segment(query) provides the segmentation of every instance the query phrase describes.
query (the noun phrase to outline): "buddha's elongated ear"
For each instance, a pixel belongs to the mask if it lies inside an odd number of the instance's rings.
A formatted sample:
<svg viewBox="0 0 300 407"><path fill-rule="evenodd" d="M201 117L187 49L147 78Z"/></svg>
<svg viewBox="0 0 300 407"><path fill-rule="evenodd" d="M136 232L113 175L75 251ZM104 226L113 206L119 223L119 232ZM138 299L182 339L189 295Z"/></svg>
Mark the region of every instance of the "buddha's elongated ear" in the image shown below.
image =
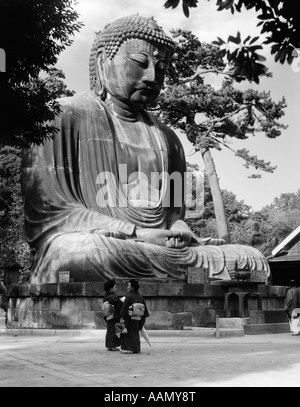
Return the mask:
<svg viewBox="0 0 300 407"><path fill-rule="evenodd" d="M105 86L104 74L104 70L103 65L106 58L106 56L104 48L100 48L97 52L95 56L95 64L96 78L95 93L99 96L100 96L102 100L105 100L107 96L107 92Z"/></svg>

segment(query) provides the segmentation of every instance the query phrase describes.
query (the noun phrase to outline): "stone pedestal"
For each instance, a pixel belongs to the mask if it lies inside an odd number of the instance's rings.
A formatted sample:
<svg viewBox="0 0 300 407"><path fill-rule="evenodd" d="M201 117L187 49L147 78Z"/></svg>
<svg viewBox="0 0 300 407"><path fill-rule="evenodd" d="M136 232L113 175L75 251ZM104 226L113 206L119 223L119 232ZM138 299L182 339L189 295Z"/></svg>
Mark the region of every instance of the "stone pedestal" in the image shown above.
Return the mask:
<svg viewBox="0 0 300 407"><path fill-rule="evenodd" d="M9 300L8 309L8 328L67 329L102 329L106 327L101 308L104 294L104 283L59 283L57 284L43 284L39 285L27 284L9 286L7 294ZM145 297L150 316L146 322L147 329L180 329L184 327L215 327L216 315L224 316L224 291L223 287L206 284L192 284L176 281L163 282L154 280L150 282L140 281L140 293ZM117 279L118 293L120 297L126 294L127 282L119 282Z"/></svg>
<svg viewBox="0 0 300 407"><path fill-rule="evenodd" d="M225 317L237 317L244 318L249 316L249 306L250 300L254 300L255 304L254 309L258 310L262 310L262 298L260 293L252 292L245 292L240 291L236 292L229 292L225 294L225 301L224 305Z"/></svg>
<svg viewBox="0 0 300 407"><path fill-rule="evenodd" d="M204 284L208 284L210 281L209 277L209 273L208 269L200 267L190 267L188 268L187 277L187 282L193 284L197 283Z"/></svg>
<svg viewBox="0 0 300 407"><path fill-rule="evenodd" d="M217 314L220 318L248 318L253 319L254 311L260 316L266 310L283 310L287 287L283 286L270 286L259 283L231 281L206 284L179 282L177 280L165 281L158 280L140 281L140 292L146 300L150 315L146 323L148 329L180 329L184 327L215 327ZM34 284L10 285L7 289L6 297L8 301L7 320L7 328L54 329L102 329L106 327L102 311L102 307L104 292L104 283L72 283L65 283L32 285ZM118 293L120 297L126 294L127 280L117 280Z"/></svg>
<svg viewBox="0 0 300 407"><path fill-rule="evenodd" d="M284 308L284 300L286 295L287 287L285 286L276 286L266 285L257 281L244 281L229 280L227 281L222 281L214 282L211 284L223 287L225 293L224 298L224 309L225 317L238 317L242 318L249 317L249 312L252 310L280 310Z"/></svg>

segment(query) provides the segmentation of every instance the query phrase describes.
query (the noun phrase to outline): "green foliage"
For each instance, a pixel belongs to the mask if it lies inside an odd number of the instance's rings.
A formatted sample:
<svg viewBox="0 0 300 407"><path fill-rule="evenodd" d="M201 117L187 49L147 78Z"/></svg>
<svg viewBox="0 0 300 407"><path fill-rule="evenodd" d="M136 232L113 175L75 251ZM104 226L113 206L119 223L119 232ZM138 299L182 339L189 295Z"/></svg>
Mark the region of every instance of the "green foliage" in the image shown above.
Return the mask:
<svg viewBox="0 0 300 407"><path fill-rule="evenodd" d="M249 154L249 150L245 149L241 149L237 150L235 155L243 159L245 162L244 166L248 169L251 167L249 166L253 166L257 169L261 169L265 172L273 173L276 169L278 167L274 166L270 166L270 162L266 162L263 160L258 159L257 155L251 156ZM261 178L261 174L257 173L259 174L253 174L248 178Z"/></svg>
<svg viewBox="0 0 300 407"><path fill-rule="evenodd" d="M82 23L78 22L78 15L72 6L77 3L73 0L53 0L49 1L39 0L26 1L22 0L2 0L0 7L0 47L5 50L7 58L7 72L0 75L0 92L1 96L0 105L1 112L0 143L17 147L27 147L31 142L39 144L54 134L55 128L47 122L52 120L59 111L59 105L55 100L57 93L56 89L49 88L39 76L42 71L51 74L51 68L57 61L59 54L72 43L72 35L81 28Z"/></svg>
<svg viewBox="0 0 300 407"><path fill-rule="evenodd" d="M9 262L17 261L25 264L29 258L29 248L24 244L23 223L23 207L20 180L20 166L21 154L20 150L12 147L7 146L0 149L0 254L0 270L4 268ZM23 249L17 256L17 248L21 249L21 245Z"/></svg>
<svg viewBox="0 0 300 407"><path fill-rule="evenodd" d="M58 98L65 96L63 97L69 97L74 95L76 91L69 90L64 82L65 78L65 74L60 70L56 68L52 67L49 67L48 71L48 75L42 81L46 89L52 93L53 97Z"/></svg>
<svg viewBox="0 0 300 407"><path fill-rule="evenodd" d="M219 58L223 58L226 56L227 61L232 65L232 76L239 82L246 79L259 83L259 76L266 74L267 70L265 66L261 62L266 60L265 57L257 53L257 51L263 49L262 45L255 44L260 37L254 37L252 40L249 35L243 42L239 31L236 36L230 35L227 40L227 43L220 38L212 43L219 45L220 50L217 54ZM232 43L236 44L236 48L232 51L233 47Z"/></svg>
<svg viewBox="0 0 300 407"><path fill-rule="evenodd" d="M214 164L210 151L213 148L220 150L225 147L233 151L236 156L244 160L246 168L255 168L256 172L249 177L261 177L260 171L273 172L276 168L271 163L250 154L248 150L242 149L235 151L231 148L231 140L236 139L243 140L258 134L263 134L269 138L278 137L286 126L280 123L279 119L283 116L286 105L284 98L277 103L272 100L269 93L251 90L241 91L234 86L235 78L232 70L228 69L218 56L221 49L215 44L200 43L199 39L191 31L178 29L171 32L175 41L175 48L164 89L160 95L155 105L149 107L167 124L185 133L188 139L193 145L196 152L200 150L205 165L213 195L213 203L216 216L217 236L224 238L228 243L230 240L226 213ZM223 75L224 79L221 87L215 88L205 80L208 73L215 75Z"/></svg>
<svg viewBox="0 0 300 407"><path fill-rule="evenodd" d="M215 213L214 206L211 189L209 183L207 175L205 173L204 180L204 210L202 216L197 218L188 217L187 221L190 226L194 232L202 236L217 236L217 228L215 220ZM226 190L222 190L222 195L225 211L226 217L228 220L229 224L241 223L243 220L248 219L250 212L251 208L242 201L237 201L236 195L231 192Z"/></svg>
<svg viewBox="0 0 300 407"><path fill-rule="evenodd" d="M227 190L222 190L222 197L225 209L226 217L229 222L234 222L239 223L245 219L249 218L250 207L243 202L245 201L238 201L235 194ZM203 219L207 219L215 217L214 207L213 202L212 195L208 180L206 175L205 180L205 210L203 215Z"/></svg>
<svg viewBox="0 0 300 407"><path fill-rule="evenodd" d="M300 48L300 16L298 10L298 5L296 1L268 0L216 0L217 11L230 10L233 15L236 12L241 12L244 7L245 10L256 9L258 22L256 25L261 27L261 33L265 38L260 44L256 43L259 37L247 37L243 42L238 31L237 36L231 35L228 37L227 42L220 38L215 42L222 48L219 54L220 58L226 57L228 62L234 65L233 76L238 80L247 79L259 83L259 77L265 72L266 68L262 62L266 59L256 52L262 49L264 44L271 44L271 54L274 55L276 62L292 64L293 60L299 56L296 50ZM193 7L197 7L197 1L183 1L184 14L189 18L189 8ZM174 8L178 6L180 0L168 0L164 6ZM233 49L235 43L235 49Z"/></svg>
<svg viewBox="0 0 300 407"><path fill-rule="evenodd" d="M65 75L59 70L49 66L47 78L42 78L38 77L33 79L28 83L18 87L10 88L9 92L14 94L6 107L6 111L12 107L12 111L8 113L5 120L4 127L6 122L8 127L2 143L17 147L26 148L31 143L39 144L53 136L56 130L54 126L49 123L60 110L57 100L61 95L71 96L75 93L67 89L63 81ZM42 117L48 122L40 121Z"/></svg>
<svg viewBox="0 0 300 407"><path fill-rule="evenodd" d="M182 6L184 14L187 17L189 17L189 8L196 7L197 7L198 0L182 0ZM180 1L181 0L167 0L163 7L167 8L172 7L173 9L177 7Z"/></svg>
<svg viewBox="0 0 300 407"><path fill-rule="evenodd" d="M0 150L0 254L0 278L1 272L9 262L17 261L23 268L23 274L27 271L30 266L30 249L25 240L24 230L23 226L24 220L24 213L20 178L21 150L22 149L10 146L3 146ZM54 68L49 68L49 74L46 78L36 80L58 98L64 96L70 96L75 93L69 90L63 81L65 77L62 71Z"/></svg>
<svg viewBox="0 0 300 407"><path fill-rule="evenodd" d="M266 256L270 256L273 249L291 233L295 229L300 225L300 189L295 193L285 193L274 199L273 203L267 206L260 211L252 211L250 207L242 201L238 201L235 195L231 192L226 190L222 190L222 195L231 238L231 243L248 245L256 248ZM217 236L217 228L214 207L208 181L206 176L205 181L205 189L204 212L202 216L198 218L187 218L186 221L194 232L200 236Z"/></svg>
<svg viewBox="0 0 300 407"><path fill-rule="evenodd" d="M300 225L300 189L295 193L285 193L274 199L273 203L265 207L260 212L250 212L250 217L239 225L234 225L234 230L232 233L232 240L238 243L249 244L255 247L267 256L271 255L272 250L282 241L295 229Z"/></svg>
<svg viewBox="0 0 300 407"><path fill-rule="evenodd" d="M243 230L239 231L240 235L243 234L246 242L246 244L250 244L260 250L265 256L269 256L274 248L289 234L292 232L293 228L287 223L285 219L279 216L279 212L271 214L272 213L258 212L251 215L250 219L243 225ZM237 235L237 239L240 237Z"/></svg>
<svg viewBox="0 0 300 407"><path fill-rule="evenodd" d="M268 207L268 210L275 209L285 212L287 214L294 210L299 210L300 212L300 189L295 193L283 193L278 197L274 199L273 204Z"/></svg>

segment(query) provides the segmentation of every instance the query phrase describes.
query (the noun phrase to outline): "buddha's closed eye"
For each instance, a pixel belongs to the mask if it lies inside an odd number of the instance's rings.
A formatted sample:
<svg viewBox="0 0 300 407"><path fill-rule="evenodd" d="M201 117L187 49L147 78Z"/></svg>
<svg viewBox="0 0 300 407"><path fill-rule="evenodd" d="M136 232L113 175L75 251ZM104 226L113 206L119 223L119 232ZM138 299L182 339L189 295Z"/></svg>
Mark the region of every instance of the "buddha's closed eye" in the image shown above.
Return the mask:
<svg viewBox="0 0 300 407"><path fill-rule="evenodd" d="M139 53L135 54L129 54L129 59L140 64L142 64L147 65L148 61L148 59L147 55Z"/></svg>
<svg viewBox="0 0 300 407"><path fill-rule="evenodd" d="M154 62L155 68L161 70L166 70L168 66L168 64L166 60L164 59L159 59L150 57L148 54L140 53L129 54L128 57L131 60L137 63L147 69L150 58Z"/></svg>

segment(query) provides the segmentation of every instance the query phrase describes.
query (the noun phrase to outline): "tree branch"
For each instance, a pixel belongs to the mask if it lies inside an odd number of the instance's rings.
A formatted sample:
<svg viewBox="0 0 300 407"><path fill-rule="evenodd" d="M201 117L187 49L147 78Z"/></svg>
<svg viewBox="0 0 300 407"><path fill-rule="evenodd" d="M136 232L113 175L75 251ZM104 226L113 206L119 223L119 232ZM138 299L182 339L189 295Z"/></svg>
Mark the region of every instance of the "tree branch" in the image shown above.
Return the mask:
<svg viewBox="0 0 300 407"><path fill-rule="evenodd" d="M221 72L217 69L211 69L207 70L203 70L205 71L198 70L190 77L189 78L181 79L179 80L179 84L182 84L190 82L203 75L209 73L214 73L218 75L226 75L231 76L233 75L233 71L227 71Z"/></svg>
<svg viewBox="0 0 300 407"><path fill-rule="evenodd" d="M243 110L247 109L249 107L246 105L241 105L239 108L232 112L228 114L221 118L213 119L215 120L210 120L209 123L211 123L210 127L206 133L205 135L207 136L209 134L216 123L224 121L229 118L242 111ZM204 121L203 123L205 123Z"/></svg>
<svg viewBox="0 0 300 407"><path fill-rule="evenodd" d="M13 239L14 236L12 236L10 237L5 240L1 242L0 243L0 248L1 246L2 245L8 241Z"/></svg>

